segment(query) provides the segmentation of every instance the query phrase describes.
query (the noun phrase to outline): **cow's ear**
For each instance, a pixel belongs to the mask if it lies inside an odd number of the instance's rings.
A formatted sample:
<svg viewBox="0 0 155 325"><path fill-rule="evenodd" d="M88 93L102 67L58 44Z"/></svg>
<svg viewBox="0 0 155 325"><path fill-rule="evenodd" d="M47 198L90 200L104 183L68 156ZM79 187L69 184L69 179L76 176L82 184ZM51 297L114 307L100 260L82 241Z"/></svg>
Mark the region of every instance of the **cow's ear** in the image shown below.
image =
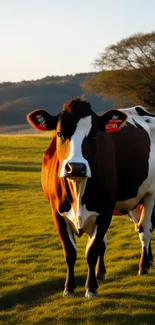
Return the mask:
<svg viewBox="0 0 155 325"><path fill-rule="evenodd" d="M123 112L119 110L113 109L112 109L108 111L101 116L98 116L98 125L100 130L104 130L107 132L115 132L117 131L123 126L127 119L127 115Z"/></svg>
<svg viewBox="0 0 155 325"><path fill-rule="evenodd" d="M55 130L56 128L59 116L60 115L53 116L51 115L47 112L43 110L35 110L33 111L27 115L27 119L30 124L35 128L42 131Z"/></svg>

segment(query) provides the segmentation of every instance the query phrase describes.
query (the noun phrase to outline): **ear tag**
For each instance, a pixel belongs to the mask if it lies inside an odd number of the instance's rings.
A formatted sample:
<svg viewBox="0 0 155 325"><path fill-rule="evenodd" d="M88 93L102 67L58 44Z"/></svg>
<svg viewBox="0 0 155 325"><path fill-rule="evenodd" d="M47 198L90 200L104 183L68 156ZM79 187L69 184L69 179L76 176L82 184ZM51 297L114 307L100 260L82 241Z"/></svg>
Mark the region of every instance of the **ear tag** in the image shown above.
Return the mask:
<svg viewBox="0 0 155 325"><path fill-rule="evenodd" d="M38 129L43 130L43 131L46 130L47 125L46 121L42 115L40 114L36 116L36 118L38 122Z"/></svg>
<svg viewBox="0 0 155 325"><path fill-rule="evenodd" d="M114 119L110 120L110 121L106 123L105 128L106 132L109 133L118 131L123 121L119 119L120 120L116 119Z"/></svg>

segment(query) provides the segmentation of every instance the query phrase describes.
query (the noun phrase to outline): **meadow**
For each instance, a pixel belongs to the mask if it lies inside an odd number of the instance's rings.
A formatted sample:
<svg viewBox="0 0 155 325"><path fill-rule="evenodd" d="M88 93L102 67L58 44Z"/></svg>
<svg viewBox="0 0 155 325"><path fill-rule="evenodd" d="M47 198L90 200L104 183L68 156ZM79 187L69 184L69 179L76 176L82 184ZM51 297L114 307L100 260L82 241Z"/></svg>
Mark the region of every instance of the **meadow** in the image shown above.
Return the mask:
<svg viewBox="0 0 155 325"><path fill-rule="evenodd" d="M127 216L114 217L108 232L108 244L105 259L107 271L105 282L99 284L99 298L90 300L84 297L87 268L85 257L85 248L87 241L87 236L77 239L78 255L75 269L77 285L76 298L63 298L62 295L66 272L66 267L60 242L54 227L49 204L46 200L41 188L40 177L42 155L50 142L50 136L0 136L0 249L0 324L7 325L32 325L36 324L41 325L58 324L67 325L76 324L97 325L101 324L114 325L155 325L155 270L153 266L148 275L139 277L137 273L141 249L138 235L134 232L134 227ZM155 253L155 237L153 233L152 248Z"/></svg>

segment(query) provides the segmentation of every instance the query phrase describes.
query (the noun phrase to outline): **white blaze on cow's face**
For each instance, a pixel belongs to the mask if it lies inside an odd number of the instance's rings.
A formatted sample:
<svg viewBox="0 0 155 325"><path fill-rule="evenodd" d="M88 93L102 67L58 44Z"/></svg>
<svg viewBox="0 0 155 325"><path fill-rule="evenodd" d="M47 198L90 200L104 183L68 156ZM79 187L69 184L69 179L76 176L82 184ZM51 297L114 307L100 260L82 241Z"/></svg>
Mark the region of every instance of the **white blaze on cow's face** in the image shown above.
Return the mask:
<svg viewBox="0 0 155 325"><path fill-rule="evenodd" d="M85 137L87 137L91 129L92 125L92 116L88 116L84 118L81 118L77 124L77 125L76 129L74 133L71 137L70 142L70 151L68 157L63 161L62 166L60 173L60 177L65 177L65 168L66 164L73 163L84 163L86 166L86 177L91 177L91 173L88 161L83 157L82 150L82 144Z"/></svg>

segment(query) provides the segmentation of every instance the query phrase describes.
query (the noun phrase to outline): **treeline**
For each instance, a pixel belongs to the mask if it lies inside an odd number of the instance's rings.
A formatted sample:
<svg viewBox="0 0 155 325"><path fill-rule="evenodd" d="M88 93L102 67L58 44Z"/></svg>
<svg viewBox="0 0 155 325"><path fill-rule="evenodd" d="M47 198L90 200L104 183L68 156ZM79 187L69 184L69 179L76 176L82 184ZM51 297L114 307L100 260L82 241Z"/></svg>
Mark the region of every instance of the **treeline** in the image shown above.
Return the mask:
<svg viewBox="0 0 155 325"><path fill-rule="evenodd" d="M26 119L26 115L31 111L38 108L42 108L48 110L51 114L55 115L61 110L62 106L66 101L78 96L83 97L90 101L92 106L93 110L97 112L102 112L112 107L111 101L105 100L104 102L103 97L92 94L85 93L81 85L85 78L89 77L93 74L87 73L81 73L74 76L68 75L62 77L58 76L49 76L45 78L39 80L33 81L24 81L17 83L11 83L9 82L0 84L0 133L7 132L20 132L29 129Z"/></svg>

